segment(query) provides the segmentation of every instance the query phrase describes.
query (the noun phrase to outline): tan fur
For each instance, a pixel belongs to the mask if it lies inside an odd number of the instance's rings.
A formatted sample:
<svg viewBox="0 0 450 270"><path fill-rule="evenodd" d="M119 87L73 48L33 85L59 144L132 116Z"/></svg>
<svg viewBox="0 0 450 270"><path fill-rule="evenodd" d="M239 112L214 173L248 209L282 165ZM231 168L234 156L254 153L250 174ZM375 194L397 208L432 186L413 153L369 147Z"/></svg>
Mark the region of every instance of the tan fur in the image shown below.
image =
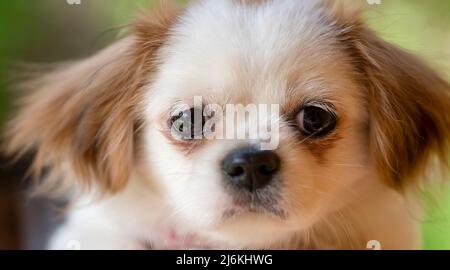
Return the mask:
<svg viewBox="0 0 450 270"><path fill-rule="evenodd" d="M378 38L368 31L364 33L366 43L358 45L365 60L367 76L370 82L369 93L371 98L370 107L372 111L372 146L380 171L386 178L401 186L408 185L403 181L423 175L432 155L436 154L444 166L448 166L448 161L450 129L450 86L433 71L413 56Z"/></svg>
<svg viewBox="0 0 450 270"><path fill-rule="evenodd" d="M68 64L49 74L24 84L25 94L21 101L20 110L16 118L11 121L8 128L6 153L22 155L28 151L36 151L32 172L36 178L41 177L44 169L50 169L50 176L55 173L51 171L64 171L63 166L69 166L75 174L72 178L80 182L80 186L88 189L95 183L101 190L115 192L121 190L126 184L135 160L136 136L140 128L142 113L140 103L143 98L143 88L155 66L155 54L164 41L170 26L174 21L175 11L165 9L164 12L143 16L130 26L134 31L131 36L118 42L94 56L72 64ZM50 189L58 184L46 182ZM47 180L60 181L56 175Z"/></svg>
<svg viewBox="0 0 450 270"><path fill-rule="evenodd" d="M437 157L444 169L448 168L448 155L450 151L450 85L436 72L415 56L398 47L383 40L363 23L361 16L363 10L360 5L353 5L344 0L324 2L331 15L331 20L335 20L342 43L350 56L363 84L367 90L367 100L371 117L370 132L372 155L378 166L379 172L389 185L399 188L403 188L423 177L432 157Z"/></svg>

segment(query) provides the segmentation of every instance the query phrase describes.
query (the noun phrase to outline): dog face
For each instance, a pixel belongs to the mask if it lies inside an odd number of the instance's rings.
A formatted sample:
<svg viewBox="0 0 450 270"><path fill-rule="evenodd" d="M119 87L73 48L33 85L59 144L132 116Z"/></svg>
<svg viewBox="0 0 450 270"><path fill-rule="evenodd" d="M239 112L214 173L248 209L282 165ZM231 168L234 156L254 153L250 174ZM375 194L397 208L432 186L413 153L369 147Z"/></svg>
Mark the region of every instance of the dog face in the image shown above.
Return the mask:
<svg viewBox="0 0 450 270"><path fill-rule="evenodd" d="M263 243L310 227L329 213L337 210L376 184L384 183L399 190L414 186L433 155L446 164L450 130L448 84L416 58L381 40L358 19L358 15L337 1L257 1L207 0L193 3L185 11L141 17L134 25L133 34L93 57L47 75L29 84L35 92L24 99L23 109L11 123L8 149L10 153L37 149L34 170L38 177L44 167L50 171L44 183L47 188L74 186L81 190L121 192L132 179L151 181L156 190L173 208L172 216L196 231L211 231L225 241ZM205 130L226 134L230 127L247 134L251 126L236 120L229 127L227 118L234 113L222 108L232 105L277 105L277 112L245 116L260 128L269 130L276 147L264 150L261 146L267 139L259 136L239 138L207 139ZM210 104L222 109L221 117L207 112ZM173 131L185 132L188 136L177 137Z"/></svg>
<svg viewBox="0 0 450 270"><path fill-rule="evenodd" d="M350 56L338 42L331 26L324 26L317 16L312 2L307 4L296 1L273 2L259 7L250 7L226 1L213 1L193 6L182 18L183 23L174 26L174 35L161 50L162 63L148 92L146 109L149 122L145 139L151 164L159 164L153 170L177 212L187 223L204 229L217 228L233 231L241 238L256 230L263 235L275 231L294 231L309 226L325 211L346 197L353 196L355 182L366 181L372 164L367 142L368 122L369 118L360 84L356 80ZM278 122L279 146L269 151L260 151L259 140L225 138L221 140L209 140L205 138L180 140L174 139L168 124L173 117L200 110L210 104L216 104L223 108L228 104L275 104L280 106L279 115L269 115L265 122ZM194 106L194 97L202 97L202 102ZM231 113L224 108L222 122ZM216 123L222 130L228 127L222 123ZM235 123L236 130L243 123Z"/></svg>

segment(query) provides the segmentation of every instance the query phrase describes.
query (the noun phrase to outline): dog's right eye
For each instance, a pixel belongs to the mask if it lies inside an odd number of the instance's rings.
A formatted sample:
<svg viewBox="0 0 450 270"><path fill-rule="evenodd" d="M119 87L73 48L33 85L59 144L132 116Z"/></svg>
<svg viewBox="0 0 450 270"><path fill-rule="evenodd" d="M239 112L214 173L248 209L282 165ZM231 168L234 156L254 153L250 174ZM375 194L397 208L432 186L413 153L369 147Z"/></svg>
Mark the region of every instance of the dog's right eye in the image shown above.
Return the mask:
<svg viewBox="0 0 450 270"><path fill-rule="evenodd" d="M188 110L181 111L173 115L170 119L170 127L172 132L175 132L176 135L183 140L191 140L199 138L203 135L203 127L205 123L205 119L203 116L203 110L200 108L192 108Z"/></svg>

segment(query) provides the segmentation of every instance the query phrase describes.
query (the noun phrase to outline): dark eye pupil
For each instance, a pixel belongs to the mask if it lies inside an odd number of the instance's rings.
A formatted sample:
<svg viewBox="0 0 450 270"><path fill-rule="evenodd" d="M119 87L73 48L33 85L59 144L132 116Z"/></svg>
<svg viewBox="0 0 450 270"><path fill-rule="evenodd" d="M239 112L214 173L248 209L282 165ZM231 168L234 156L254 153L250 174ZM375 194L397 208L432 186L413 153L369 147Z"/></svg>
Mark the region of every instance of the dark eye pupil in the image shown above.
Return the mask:
<svg viewBox="0 0 450 270"><path fill-rule="evenodd" d="M179 113L171 117L170 124L170 128L176 131L183 140L192 140L199 136L203 135L203 127L205 123L205 119L203 116L203 110L200 108L191 108L191 109L179 112ZM195 122L196 119L200 119L200 121Z"/></svg>
<svg viewBox="0 0 450 270"><path fill-rule="evenodd" d="M327 135L332 131L333 131L336 125L336 116L331 112L327 110L320 107L314 106L310 106L305 108L299 115L299 119L298 119L300 127L302 131L306 135L318 138Z"/></svg>

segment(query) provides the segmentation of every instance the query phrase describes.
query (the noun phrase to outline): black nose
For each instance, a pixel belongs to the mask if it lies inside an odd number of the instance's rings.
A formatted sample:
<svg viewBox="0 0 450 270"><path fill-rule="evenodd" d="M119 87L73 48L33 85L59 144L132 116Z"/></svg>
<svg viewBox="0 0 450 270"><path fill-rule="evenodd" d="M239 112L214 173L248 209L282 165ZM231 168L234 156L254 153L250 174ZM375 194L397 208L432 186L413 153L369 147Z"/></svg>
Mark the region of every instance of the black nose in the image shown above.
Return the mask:
<svg viewBox="0 0 450 270"><path fill-rule="evenodd" d="M251 148L244 148L233 151L225 158L223 164L223 170L228 181L240 188L243 188L249 191L254 191L264 187L270 183L280 168L280 159L273 151L262 151Z"/></svg>

